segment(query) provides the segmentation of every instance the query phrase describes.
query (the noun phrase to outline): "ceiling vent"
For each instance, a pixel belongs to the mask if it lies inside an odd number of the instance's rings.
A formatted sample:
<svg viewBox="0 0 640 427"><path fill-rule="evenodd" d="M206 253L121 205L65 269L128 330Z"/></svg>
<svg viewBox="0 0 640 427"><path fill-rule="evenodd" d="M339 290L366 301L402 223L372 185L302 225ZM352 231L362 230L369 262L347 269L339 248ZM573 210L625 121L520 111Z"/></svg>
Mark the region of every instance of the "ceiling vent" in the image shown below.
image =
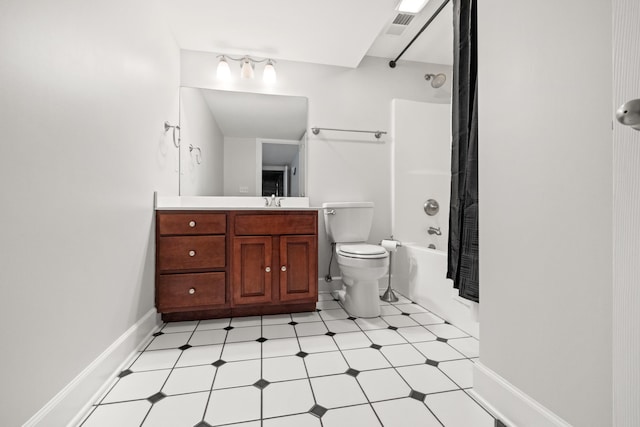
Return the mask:
<svg viewBox="0 0 640 427"><path fill-rule="evenodd" d="M386 34L393 35L401 35L410 23L411 23L415 16L414 14L402 13L398 13L397 15L387 29Z"/></svg>

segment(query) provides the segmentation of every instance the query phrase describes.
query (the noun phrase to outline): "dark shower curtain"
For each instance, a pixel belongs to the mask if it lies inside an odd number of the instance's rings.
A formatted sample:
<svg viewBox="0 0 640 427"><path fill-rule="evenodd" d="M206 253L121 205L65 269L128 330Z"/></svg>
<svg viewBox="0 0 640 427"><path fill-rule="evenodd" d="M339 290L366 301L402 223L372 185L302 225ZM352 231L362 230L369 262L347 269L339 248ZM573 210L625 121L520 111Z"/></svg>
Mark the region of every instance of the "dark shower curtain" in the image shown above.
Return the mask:
<svg viewBox="0 0 640 427"><path fill-rule="evenodd" d="M452 137L451 192L449 226L448 266L447 277L453 280L454 286L462 297L479 303L479 264L478 217L478 197L477 84L477 19L475 0L453 0L454 16L454 72L452 102Z"/></svg>

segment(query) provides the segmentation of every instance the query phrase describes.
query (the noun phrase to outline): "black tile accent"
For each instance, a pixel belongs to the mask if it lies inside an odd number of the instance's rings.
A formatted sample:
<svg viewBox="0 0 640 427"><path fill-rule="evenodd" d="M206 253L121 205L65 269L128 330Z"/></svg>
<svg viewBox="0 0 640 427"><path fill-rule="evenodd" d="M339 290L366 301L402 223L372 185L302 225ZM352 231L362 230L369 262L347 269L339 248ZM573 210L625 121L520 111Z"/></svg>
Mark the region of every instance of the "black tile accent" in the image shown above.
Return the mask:
<svg viewBox="0 0 640 427"><path fill-rule="evenodd" d="M393 330L397 330L398 328L394 326L388 326L388 329Z"/></svg>
<svg viewBox="0 0 640 427"><path fill-rule="evenodd" d="M155 337L157 337L164 334L164 333L160 331L158 332L157 332L153 334L151 334Z"/></svg>
<svg viewBox="0 0 640 427"><path fill-rule="evenodd" d="M451 324L449 322L445 320L444 323L445 324Z"/></svg>
<svg viewBox="0 0 640 427"><path fill-rule="evenodd" d="M409 397L419 401L424 401L426 394L413 390L412 390L409 395Z"/></svg>
<svg viewBox="0 0 640 427"><path fill-rule="evenodd" d="M223 365L228 362L221 359L218 360L212 363L213 366L218 367L219 367Z"/></svg>
<svg viewBox="0 0 640 427"><path fill-rule="evenodd" d="M316 308L316 312L321 312L322 310L323 309Z"/></svg>
<svg viewBox="0 0 640 427"><path fill-rule="evenodd" d="M436 367L440 364L438 363L440 362L436 361L430 359L427 359L425 363L432 366Z"/></svg>
<svg viewBox="0 0 640 427"><path fill-rule="evenodd" d="M381 345L375 344L371 344L370 347L371 348L378 350L379 350L383 347Z"/></svg>
<svg viewBox="0 0 640 427"><path fill-rule="evenodd" d="M418 303L414 301L410 302L413 304L417 304Z"/></svg>
<svg viewBox="0 0 640 427"><path fill-rule="evenodd" d="M200 422L193 427L212 427L211 425L204 421L202 421Z"/></svg>
<svg viewBox="0 0 640 427"><path fill-rule="evenodd" d="M498 419L496 419L494 425L496 427L508 427L507 425L500 420Z"/></svg>
<svg viewBox="0 0 640 427"><path fill-rule="evenodd" d="M271 383L263 379L261 379L252 385L261 390L267 387L267 386Z"/></svg>
<svg viewBox="0 0 640 427"><path fill-rule="evenodd" d="M358 319L356 318L351 316L347 318L349 319L347 320L351 320L354 321Z"/></svg>
<svg viewBox="0 0 640 427"><path fill-rule="evenodd" d="M256 340L256 341L262 343L268 340L266 339L268 338L261 337L257 339Z"/></svg>
<svg viewBox="0 0 640 427"><path fill-rule="evenodd" d="M298 322L292 321L288 323L289 325L294 326L298 324Z"/></svg>
<svg viewBox="0 0 640 427"><path fill-rule="evenodd" d="M327 409L320 405L316 404L309 410L309 413L318 417L319 418L321 418L327 411Z"/></svg>
<svg viewBox="0 0 640 427"><path fill-rule="evenodd" d="M222 329L225 329L223 330L229 331L235 328L232 326L228 326Z"/></svg>
<svg viewBox="0 0 640 427"><path fill-rule="evenodd" d="M297 353L296 356L303 358L309 355L308 354L308 353L301 351Z"/></svg>
<svg viewBox="0 0 640 427"><path fill-rule="evenodd" d="M357 377L357 376L360 372L360 371L350 368L346 371L345 370L345 374L349 375L353 377Z"/></svg>
<svg viewBox="0 0 640 427"><path fill-rule="evenodd" d="M127 369L122 371L118 374L119 379L120 378L122 378L133 373L131 370Z"/></svg>
<svg viewBox="0 0 640 427"><path fill-rule="evenodd" d="M179 347L179 349L184 351L185 350L186 350L192 347L191 345L187 344L184 345Z"/></svg>
<svg viewBox="0 0 640 427"><path fill-rule="evenodd" d="M335 298L334 297L333 301L337 302L341 301L339 299Z"/></svg>
<svg viewBox="0 0 640 427"><path fill-rule="evenodd" d="M161 392L159 392L147 398L147 400L153 404L154 404L163 399L167 396Z"/></svg>
<svg viewBox="0 0 640 427"><path fill-rule="evenodd" d="M401 314L406 316L410 316L410 313L402 312Z"/></svg>
<svg viewBox="0 0 640 427"><path fill-rule="evenodd" d="M331 331L328 332L324 334L331 337L337 335L333 332L329 332Z"/></svg>
<svg viewBox="0 0 640 427"><path fill-rule="evenodd" d="M448 341L447 339L439 337L437 337L436 340L442 342L447 343Z"/></svg>

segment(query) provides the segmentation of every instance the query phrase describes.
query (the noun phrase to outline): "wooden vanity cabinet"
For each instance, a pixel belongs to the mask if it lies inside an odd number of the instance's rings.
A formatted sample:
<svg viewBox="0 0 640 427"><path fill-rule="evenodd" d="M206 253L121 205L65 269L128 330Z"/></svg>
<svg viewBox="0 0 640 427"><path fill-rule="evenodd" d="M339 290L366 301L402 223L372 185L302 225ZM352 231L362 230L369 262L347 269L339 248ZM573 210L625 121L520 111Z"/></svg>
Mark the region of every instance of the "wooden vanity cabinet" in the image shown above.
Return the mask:
<svg viewBox="0 0 640 427"><path fill-rule="evenodd" d="M202 319L220 317L314 311L317 300L317 211L237 210L233 211L157 211L156 280L156 306L165 321Z"/></svg>

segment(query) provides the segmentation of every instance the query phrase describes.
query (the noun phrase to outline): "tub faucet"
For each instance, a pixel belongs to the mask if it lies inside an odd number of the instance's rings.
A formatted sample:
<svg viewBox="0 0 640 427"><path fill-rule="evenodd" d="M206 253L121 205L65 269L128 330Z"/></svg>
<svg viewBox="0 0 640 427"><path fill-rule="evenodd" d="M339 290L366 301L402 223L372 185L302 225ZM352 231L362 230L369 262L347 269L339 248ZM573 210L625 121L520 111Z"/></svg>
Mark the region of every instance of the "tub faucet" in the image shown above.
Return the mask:
<svg viewBox="0 0 640 427"><path fill-rule="evenodd" d="M440 236L442 233L440 229L440 227L429 227L428 232L429 235L433 235L434 234Z"/></svg>

